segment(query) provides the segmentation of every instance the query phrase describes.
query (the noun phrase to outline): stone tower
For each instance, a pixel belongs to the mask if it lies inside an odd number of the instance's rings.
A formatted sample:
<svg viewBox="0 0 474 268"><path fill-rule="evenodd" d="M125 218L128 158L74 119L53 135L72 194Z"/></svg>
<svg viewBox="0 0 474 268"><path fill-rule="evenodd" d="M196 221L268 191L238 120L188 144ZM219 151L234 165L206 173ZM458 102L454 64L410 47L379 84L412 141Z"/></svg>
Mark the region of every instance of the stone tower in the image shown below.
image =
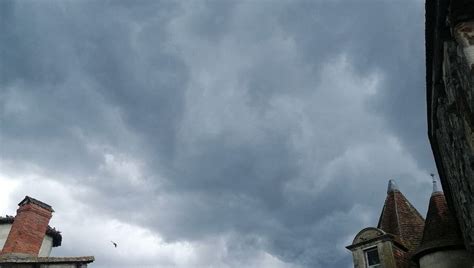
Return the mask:
<svg viewBox="0 0 474 268"><path fill-rule="evenodd" d="M418 263L420 268L447 268L470 267L474 267L474 260L470 254L466 251L463 241L461 232L456 220L448 208L444 194L438 187L436 180L433 180L433 191L429 202L429 206L426 218L422 241L420 246L413 259Z"/></svg>

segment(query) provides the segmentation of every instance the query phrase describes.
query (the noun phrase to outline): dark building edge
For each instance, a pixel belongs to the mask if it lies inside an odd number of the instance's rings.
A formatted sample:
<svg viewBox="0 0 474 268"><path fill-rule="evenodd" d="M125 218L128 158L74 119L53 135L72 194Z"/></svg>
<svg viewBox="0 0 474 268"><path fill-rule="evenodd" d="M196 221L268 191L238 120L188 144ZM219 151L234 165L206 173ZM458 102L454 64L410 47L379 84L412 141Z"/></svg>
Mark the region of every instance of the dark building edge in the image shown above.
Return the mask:
<svg viewBox="0 0 474 268"><path fill-rule="evenodd" d="M451 28L458 23L474 19L474 0L425 0L425 34L426 88L428 135L435 162L448 205L449 209L454 212L458 222L460 217L456 208L452 190L448 182L447 172L444 167L440 150L440 144L436 137L435 131L439 128L435 117L438 104L433 100L437 100L440 89L444 89L443 70L443 59L444 55L443 46L443 42L453 40L454 38L451 33ZM465 241L467 248L473 253L473 245Z"/></svg>

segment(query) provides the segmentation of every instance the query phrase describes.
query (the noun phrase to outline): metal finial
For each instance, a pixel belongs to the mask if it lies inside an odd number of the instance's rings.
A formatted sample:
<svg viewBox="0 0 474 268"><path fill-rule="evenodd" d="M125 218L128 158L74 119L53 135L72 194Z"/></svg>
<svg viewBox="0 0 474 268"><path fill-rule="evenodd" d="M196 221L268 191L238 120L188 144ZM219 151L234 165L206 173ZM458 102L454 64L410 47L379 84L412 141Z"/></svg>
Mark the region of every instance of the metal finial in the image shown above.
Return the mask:
<svg viewBox="0 0 474 268"><path fill-rule="evenodd" d="M433 193L441 192L441 191L438 186L437 180L435 176L435 174L431 173L430 176L432 177L433 189Z"/></svg>
<svg viewBox="0 0 474 268"><path fill-rule="evenodd" d="M393 191L397 191L399 190L397 185L393 179L390 179L389 182L388 186L387 193L389 193Z"/></svg>

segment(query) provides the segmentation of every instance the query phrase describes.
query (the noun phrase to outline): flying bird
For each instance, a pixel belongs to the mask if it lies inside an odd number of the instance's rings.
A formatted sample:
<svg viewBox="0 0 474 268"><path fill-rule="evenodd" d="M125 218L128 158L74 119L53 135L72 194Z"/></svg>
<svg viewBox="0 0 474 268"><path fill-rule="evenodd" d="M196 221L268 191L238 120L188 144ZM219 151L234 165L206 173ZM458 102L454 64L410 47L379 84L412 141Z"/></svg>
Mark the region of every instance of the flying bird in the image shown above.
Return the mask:
<svg viewBox="0 0 474 268"><path fill-rule="evenodd" d="M113 241L110 242L115 246L113 247L117 248L117 243L116 243Z"/></svg>

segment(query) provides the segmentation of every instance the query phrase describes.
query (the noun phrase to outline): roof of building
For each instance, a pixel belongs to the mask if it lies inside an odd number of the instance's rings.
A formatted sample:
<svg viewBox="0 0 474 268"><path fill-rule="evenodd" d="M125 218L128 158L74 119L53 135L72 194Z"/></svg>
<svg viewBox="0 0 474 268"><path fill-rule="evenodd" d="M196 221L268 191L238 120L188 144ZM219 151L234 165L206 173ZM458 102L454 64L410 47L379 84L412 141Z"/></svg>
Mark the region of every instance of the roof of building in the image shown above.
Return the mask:
<svg viewBox="0 0 474 268"><path fill-rule="evenodd" d="M408 249L412 251L418 248L421 240L424 226L424 219L420 214L398 189L394 181L390 180L387 195L384 205L377 227L382 230L393 235Z"/></svg>
<svg viewBox="0 0 474 268"><path fill-rule="evenodd" d="M6 254L0 256L0 264L6 264L10 263L21 264L29 263L48 264L68 264L66 263L75 264L73 263L80 264L90 263L95 260L93 256L69 257L42 257L30 256L22 254Z"/></svg>
<svg viewBox="0 0 474 268"><path fill-rule="evenodd" d="M29 203L32 203L37 205L52 212L54 212L53 208L49 205L43 202L31 197L27 196L25 196L25 197L18 205L18 206L22 206Z"/></svg>
<svg viewBox="0 0 474 268"><path fill-rule="evenodd" d="M461 231L454 217L451 213L447 205L445 197L442 191L433 191L430 201L428 210L421 244L416 254L416 259L427 253L446 248L458 247L462 248L464 246Z"/></svg>
<svg viewBox="0 0 474 268"><path fill-rule="evenodd" d="M55 229L55 228L48 225L48 227L45 234L53 238L53 247L57 247L61 245L62 241L62 237L61 232ZM13 224L15 217L13 216L6 215L5 217L1 217L0 215L0 224Z"/></svg>
<svg viewBox="0 0 474 268"><path fill-rule="evenodd" d="M12 224L14 220L14 216L6 215L5 217L1 217L0 215L0 224Z"/></svg>
<svg viewBox="0 0 474 268"><path fill-rule="evenodd" d="M387 193L391 192L392 191L399 191L398 185L396 183L393 179L390 179L388 185L387 189Z"/></svg>

